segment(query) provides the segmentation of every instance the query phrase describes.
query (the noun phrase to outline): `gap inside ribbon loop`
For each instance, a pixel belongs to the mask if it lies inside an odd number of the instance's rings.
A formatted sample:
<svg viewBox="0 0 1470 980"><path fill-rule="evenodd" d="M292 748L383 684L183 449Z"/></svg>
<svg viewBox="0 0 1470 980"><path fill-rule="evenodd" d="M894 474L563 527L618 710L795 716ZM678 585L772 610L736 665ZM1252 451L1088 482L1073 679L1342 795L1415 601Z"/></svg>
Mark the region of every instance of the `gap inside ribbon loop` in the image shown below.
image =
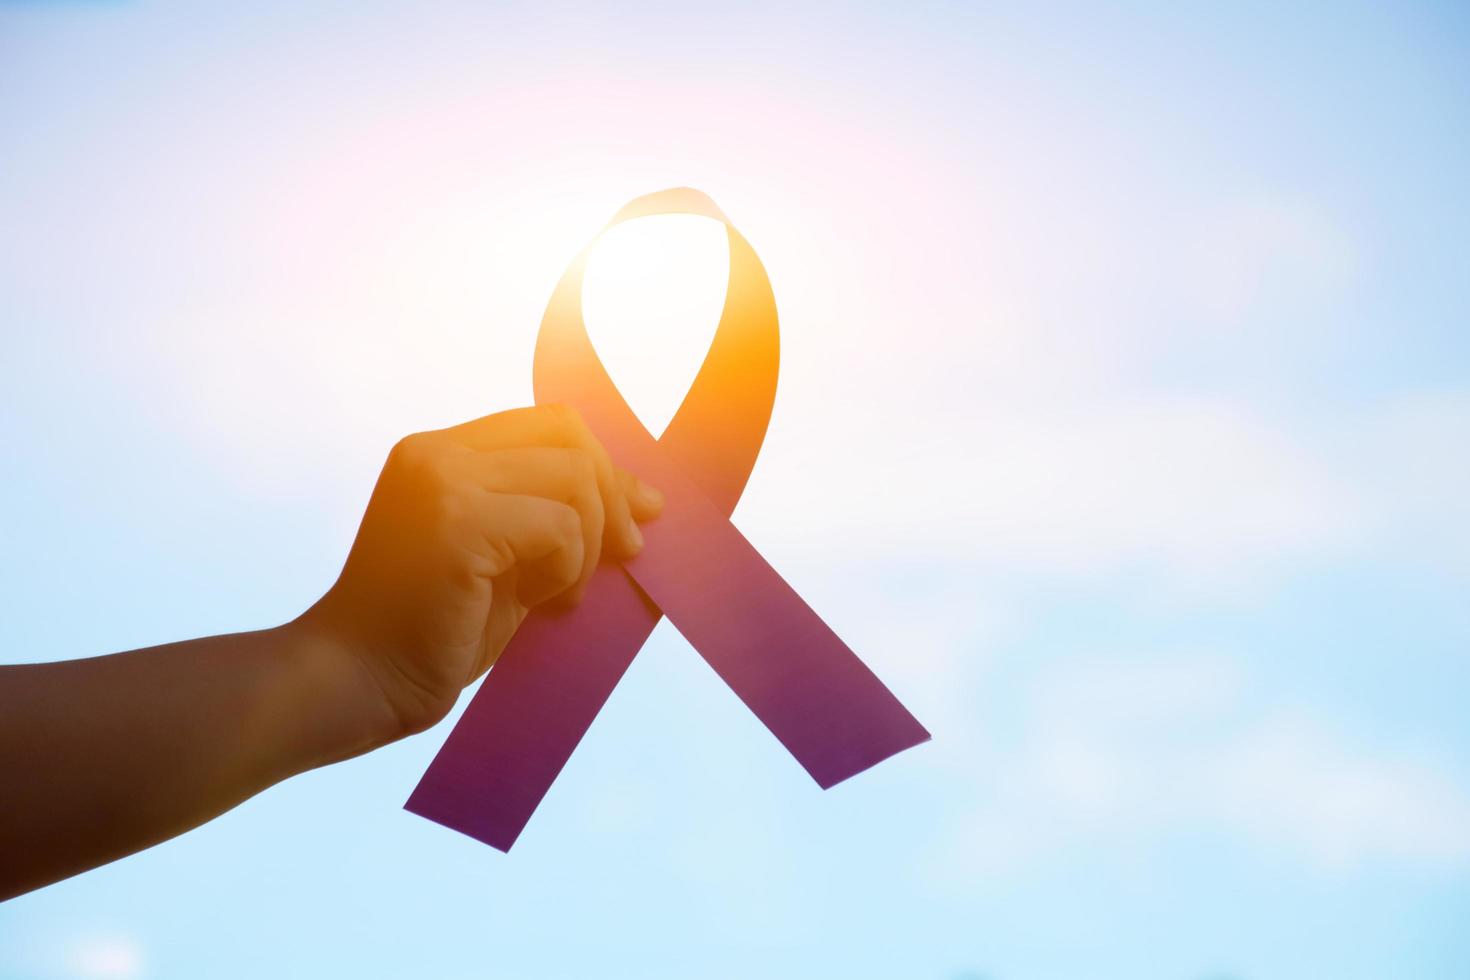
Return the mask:
<svg viewBox="0 0 1470 980"><path fill-rule="evenodd" d="M661 447L727 516L732 512L747 481L764 438L774 401L779 364L779 332L775 302L768 276L755 251L707 195L689 188L677 188L644 196L628 203L570 264L547 306L538 337L532 381L538 403L566 402L579 408L596 430L604 428L646 430L608 374L588 336L582 311L582 287L588 258L599 237L626 220L664 214L694 214L719 221L725 226L729 245L728 282L722 316L704 360L681 405L658 441Z"/></svg>
<svg viewBox="0 0 1470 980"><path fill-rule="evenodd" d="M723 309L729 277L728 238L724 224L702 216L681 214L644 217L623 223L600 236L592 248L583 284L583 317L592 343L613 381L649 432L661 435L679 407L709 349Z"/></svg>

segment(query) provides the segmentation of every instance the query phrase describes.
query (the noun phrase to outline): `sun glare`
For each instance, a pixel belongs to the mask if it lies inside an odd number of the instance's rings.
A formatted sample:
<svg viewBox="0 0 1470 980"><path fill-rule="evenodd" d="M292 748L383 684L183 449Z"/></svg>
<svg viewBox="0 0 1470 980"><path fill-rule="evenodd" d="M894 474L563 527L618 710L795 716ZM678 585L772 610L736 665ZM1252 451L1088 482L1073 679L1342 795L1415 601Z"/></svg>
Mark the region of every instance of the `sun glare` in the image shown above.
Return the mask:
<svg viewBox="0 0 1470 980"><path fill-rule="evenodd" d="M588 331L603 363L637 415L652 433L660 433L678 408L704 356L719 320L727 285L728 243L723 225L711 219L689 215L662 215L635 219L612 229L598 242L590 256L583 284L583 309Z"/></svg>

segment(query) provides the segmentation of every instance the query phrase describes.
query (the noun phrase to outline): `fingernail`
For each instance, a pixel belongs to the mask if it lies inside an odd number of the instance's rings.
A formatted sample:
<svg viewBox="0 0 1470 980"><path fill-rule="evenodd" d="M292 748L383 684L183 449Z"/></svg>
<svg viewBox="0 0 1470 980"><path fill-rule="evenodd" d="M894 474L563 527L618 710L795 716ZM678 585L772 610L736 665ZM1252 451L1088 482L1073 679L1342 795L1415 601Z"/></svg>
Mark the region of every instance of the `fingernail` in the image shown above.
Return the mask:
<svg viewBox="0 0 1470 980"><path fill-rule="evenodd" d="M628 523L629 531L629 538L635 550L642 548L644 543L643 535L636 522L630 519Z"/></svg>
<svg viewBox="0 0 1470 980"><path fill-rule="evenodd" d="M664 502L664 496L658 489L640 480L637 481L638 492L646 502L655 507L661 507Z"/></svg>

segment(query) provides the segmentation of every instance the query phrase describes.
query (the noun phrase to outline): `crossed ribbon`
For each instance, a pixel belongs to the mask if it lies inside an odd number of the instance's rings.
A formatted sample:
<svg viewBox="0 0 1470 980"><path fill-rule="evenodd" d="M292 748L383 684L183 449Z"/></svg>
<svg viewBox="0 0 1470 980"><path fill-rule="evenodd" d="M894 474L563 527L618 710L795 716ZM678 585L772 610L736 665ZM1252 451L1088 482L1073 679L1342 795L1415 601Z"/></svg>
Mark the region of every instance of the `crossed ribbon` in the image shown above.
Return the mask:
<svg viewBox="0 0 1470 980"><path fill-rule="evenodd" d="M583 273L592 244L574 259L552 295L540 328L533 367L535 401L575 406L614 460L660 488L666 498L661 516L643 527L645 547L625 564L604 563L596 570L578 607L570 612L531 611L486 678L405 805L407 809L507 852L658 621L665 615L824 790L931 736L729 522L762 444L774 400L779 354L777 315L770 282L755 251L706 194L685 187L646 195L627 204L603 231L638 217L676 213L707 216L727 226L730 274L724 309L712 345L681 407L658 440L643 427L608 376L586 333L581 307Z"/></svg>

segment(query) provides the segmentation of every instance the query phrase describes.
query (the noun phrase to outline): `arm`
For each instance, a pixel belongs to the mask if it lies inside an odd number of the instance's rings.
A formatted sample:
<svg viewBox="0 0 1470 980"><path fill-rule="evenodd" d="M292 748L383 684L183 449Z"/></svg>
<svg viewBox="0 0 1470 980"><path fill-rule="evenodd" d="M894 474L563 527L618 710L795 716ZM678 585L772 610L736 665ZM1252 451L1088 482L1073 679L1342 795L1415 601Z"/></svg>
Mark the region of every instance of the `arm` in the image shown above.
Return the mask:
<svg viewBox="0 0 1470 980"><path fill-rule="evenodd" d="M541 602L575 603L605 549L626 557L642 546L634 519L650 519L661 505L657 492L612 467L601 447L571 410L549 407L513 411L403 440L389 455L340 578L312 608L289 624L261 631L200 639L114 655L58 663L0 667L0 901L131 853L190 829L290 775L360 754L434 724L448 712L461 689L491 666L531 607Z"/></svg>

